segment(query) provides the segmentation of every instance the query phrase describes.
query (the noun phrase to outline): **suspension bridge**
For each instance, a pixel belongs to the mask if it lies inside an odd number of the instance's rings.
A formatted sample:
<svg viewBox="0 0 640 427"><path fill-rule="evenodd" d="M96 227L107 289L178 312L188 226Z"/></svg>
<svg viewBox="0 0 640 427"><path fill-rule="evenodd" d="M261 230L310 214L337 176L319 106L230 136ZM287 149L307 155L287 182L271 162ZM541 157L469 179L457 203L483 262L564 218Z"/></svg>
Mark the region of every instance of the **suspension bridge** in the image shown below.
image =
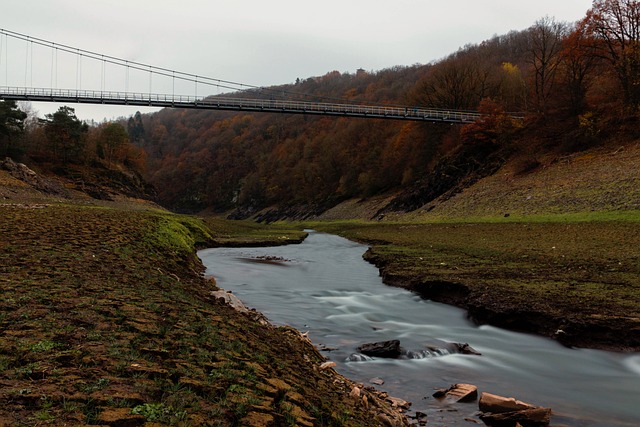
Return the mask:
<svg viewBox="0 0 640 427"><path fill-rule="evenodd" d="M310 99L309 95L288 91L276 90L197 75L127 60L37 38L0 28L0 99L21 101L156 107L298 114L453 123L462 124L476 122L482 115L476 112L401 106L351 103L333 99ZM202 93L203 90L228 90L231 94L198 96L198 92ZM182 90L191 94L177 94L177 90Z"/></svg>

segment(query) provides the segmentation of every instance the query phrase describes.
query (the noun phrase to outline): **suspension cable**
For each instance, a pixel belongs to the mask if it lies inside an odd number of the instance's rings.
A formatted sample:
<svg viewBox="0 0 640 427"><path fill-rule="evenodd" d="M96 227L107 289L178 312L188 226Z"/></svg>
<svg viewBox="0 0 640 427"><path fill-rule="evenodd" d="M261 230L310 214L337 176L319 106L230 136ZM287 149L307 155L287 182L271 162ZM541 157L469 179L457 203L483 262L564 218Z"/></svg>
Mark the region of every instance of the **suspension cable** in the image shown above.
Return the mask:
<svg viewBox="0 0 640 427"><path fill-rule="evenodd" d="M76 55L84 56L90 59L125 67L136 70L145 72L154 73L160 76L191 82L195 84L197 89L197 85L202 84L219 88L242 92L248 92L254 90L258 90L263 92L302 97L312 97L318 99L341 101L346 99L314 95L278 89L271 89L260 86L203 76L194 74L127 60L112 56L53 42L47 40L0 28L0 34L5 35L6 39L10 37L21 40L28 40L36 44Z"/></svg>

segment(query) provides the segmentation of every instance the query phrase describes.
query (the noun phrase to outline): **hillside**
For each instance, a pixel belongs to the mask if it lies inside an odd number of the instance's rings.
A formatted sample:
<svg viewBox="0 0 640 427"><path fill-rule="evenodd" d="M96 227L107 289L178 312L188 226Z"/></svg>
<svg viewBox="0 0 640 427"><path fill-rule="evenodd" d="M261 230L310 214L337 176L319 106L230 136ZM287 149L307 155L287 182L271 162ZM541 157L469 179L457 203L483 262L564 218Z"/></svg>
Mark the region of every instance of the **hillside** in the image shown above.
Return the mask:
<svg viewBox="0 0 640 427"><path fill-rule="evenodd" d="M297 330L269 326L257 312L239 313L210 293L217 290L215 283L202 277L203 267L195 255L195 247L233 242L233 235L242 235L236 244L259 244L282 243L282 235L291 235L290 242L300 241L301 233L284 229L258 230L253 226L179 216L103 185L102 191L110 190L111 200L93 199L86 194L65 187L55 178L28 173L39 185L29 184L0 169L0 285L2 296L0 311L0 425L194 425L306 425L347 426L408 424L377 391L363 389L359 399L350 396L355 384L324 365L325 359ZM54 186L65 194L53 193L48 188Z"/></svg>
<svg viewBox="0 0 640 427"><path fill-rule="evenodd" d="M530 28L495 37L478 44L470 44L436 62L372 71L358 70L354 73L333 71L286 85L248 90L224 96L374 104L477 110L483 115L476 123L463 126L438 123L417 123L381 120L299 116L284 114L250 114L203 111L169 110L129 119L128 128L134 144L144 149L147 157L146 177L159 191L159 202L173 210L193 212L210 211L231 213L233 218L254 218L269 221L285 218L303 219L316 216L350 199L379 199L394 195L376 214L429 208L434 200L459 192L479 180L497 174L517 179L565 160L583 159L579 153L598 148L612 151L638 138L638 99L634 87L626 83L640 79L636 68L625 68L623 54L635 41L612 45L615 35L625 33L599 2L580 23L562 23L548 17L535 22ZM592 167L588 162L579 161L572 166ZM605 209L608 201L594 207ZM508 112L518 112L518 119Z"/></svg>
<svg viewBox="0 0 640 427"><path fill-rule="evenodd" d="M395 193L364 199L355 199L343 202L316 217L322 220L361 219L378 219L407 221L470 220L505 217L513 219L528 219L532 217L568 214L579 214L588 218L589 213L616 212L620 213L640 211L640 140L628 140L580 152L542 160L533 170L519 172L523 160L515 158L507 162L493 174L468 185L460 185L411 212L399 211L388 211L381 217L379 213L397 197Z"/></svg>

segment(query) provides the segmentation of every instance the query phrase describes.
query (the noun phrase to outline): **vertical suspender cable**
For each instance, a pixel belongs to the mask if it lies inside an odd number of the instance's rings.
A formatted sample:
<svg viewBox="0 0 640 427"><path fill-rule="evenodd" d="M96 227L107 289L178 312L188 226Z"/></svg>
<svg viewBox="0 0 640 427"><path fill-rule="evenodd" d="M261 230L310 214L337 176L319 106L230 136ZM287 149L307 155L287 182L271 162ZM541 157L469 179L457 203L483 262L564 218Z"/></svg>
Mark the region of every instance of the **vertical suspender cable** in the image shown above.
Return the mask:
<svg viewBox="0 0 640 427"><path fill-rule="evenodd" d="M104 92L105 90L105 79L106 63L104 59L104 54L102 57L101 80L101 92Z"/></svg>
<svg viewBox="0 0 640 427"><path fill-rule="evenodd" d="M0 70L2 70L3 60L2 62L3 47L3 43L4 41L2 36L4 36L4 34L0 34ZM5 84L6 86L6 81ZM6 35L5 37L7 37Z"/></svg>
<svg viewBox="0 0 640 427"><path fill-rule="evenodd" d="M31 66L30 73L30 87L33 88L33 48L34 46L32 41L31 43L31 51L30 68Z"/></svg>
<svg viewBox="0 0 640 427"><path fill-rule="evenodd" d="M29 48L29 43L27 39L26 45L25 58L25 70L24 85L25 89L27 87L28 71Z"/></svg>
<svg viewBox="0 0 640 427"><path fill-rule="evenodd" d="M57 89L58 85L58 49L56 46L55 51L55 86Z"/></svg>
<svg viewBox="0 0 640 427"><path fill-rule="evenodd" d="M76 54L76 92L78 92L79 88L79 76L80 70L80 56L78 51Z"/></svg>
<svg viewBox="0 0 640 427"><path fill-rule="evenodd" d="M51 79L50 88L53 89L54 85L53 86L54 76L54 50L52 47L51 54Z"/></svg>

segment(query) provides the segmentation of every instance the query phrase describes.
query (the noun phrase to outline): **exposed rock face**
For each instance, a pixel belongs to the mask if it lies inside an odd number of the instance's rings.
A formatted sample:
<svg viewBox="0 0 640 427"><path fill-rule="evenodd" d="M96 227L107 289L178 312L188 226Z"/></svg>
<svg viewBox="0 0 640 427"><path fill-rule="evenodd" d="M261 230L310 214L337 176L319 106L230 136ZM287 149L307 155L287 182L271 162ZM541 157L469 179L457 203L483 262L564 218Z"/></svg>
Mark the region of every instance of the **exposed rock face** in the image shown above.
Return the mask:
<svg viewBox="0 0 640 427"><path fill-rule="evenodd" d="M498 147L492 144L475 144L471 146L464 146L453 154L440 160L429 175L417 182L401 193L386 206L378 211L374 218L378 218L383 214L395 211L413 211L439 198L443 201L447 200L484 177L491 175L497 171L504 163L504 158L496 151Z"/></svg>
<svg viewBox="0 0 640 427"><path fill-rule="evenodd" d="M402 353L399 340L389 340L391 341L377 342L364 344L357 348L359 352L368 356L374 357L391 358L395 358L399 357Z"/></svg>
<svg viewBox="0 0 640 427"><path fill-rule="evenodd" d="M5 160L0 162L0 168L6 170L15 178L27 184L40 192L47 194L68 197L68 192L60 183L42 177L25 165L21 163L18 163L7 157Z"/></svg>

